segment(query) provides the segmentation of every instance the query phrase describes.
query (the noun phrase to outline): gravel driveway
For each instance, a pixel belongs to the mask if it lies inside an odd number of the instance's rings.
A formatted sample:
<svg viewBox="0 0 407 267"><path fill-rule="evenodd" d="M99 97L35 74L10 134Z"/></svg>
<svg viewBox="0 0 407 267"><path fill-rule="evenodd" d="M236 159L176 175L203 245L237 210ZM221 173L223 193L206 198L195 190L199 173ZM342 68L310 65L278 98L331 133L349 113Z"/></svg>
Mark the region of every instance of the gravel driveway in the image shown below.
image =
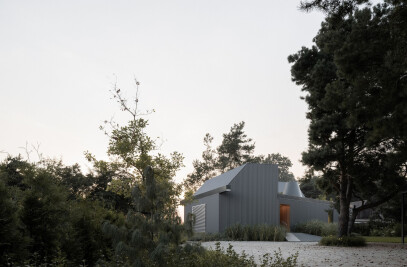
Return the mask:
<svg viewBox="0 0 407 267"><path fill-rule="evenodd" d="M229 244L232 244L235 251L240 254L243 250L250 256L253 255L258 263L259 257L266 253L274 254L273 252L281 248L283 257L285 258L298 251L299 252L298 263L307 266L373 266L377 267L382 266L390 267L395 266L399 267L403 266L407 266L407 245L391 243L370 243L365 247L358 248L352 247L334 247L320 246L315 242L281 242L233 241L221 241L221 246L226 250ZM215 242L203 242L202 246L209 249L215 249Z"/></svg>

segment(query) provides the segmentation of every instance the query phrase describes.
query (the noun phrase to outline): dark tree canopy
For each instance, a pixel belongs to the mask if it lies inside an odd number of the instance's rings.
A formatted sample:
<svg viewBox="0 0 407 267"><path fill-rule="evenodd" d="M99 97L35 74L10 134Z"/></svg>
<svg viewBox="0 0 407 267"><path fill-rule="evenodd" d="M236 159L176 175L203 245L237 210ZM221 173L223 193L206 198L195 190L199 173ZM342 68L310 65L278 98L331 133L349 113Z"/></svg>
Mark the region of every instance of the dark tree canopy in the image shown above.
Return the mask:
<svg viewBox="0 0 407 267"><path fill-rule="evenodd" d="M304 47L296 54L289 56L288 61L293 64L291 70L293 82L302 86L302 91L306 92L305 100L308 105L307 117L310 121L309 134L309 148L303 155L303 163L322 173L323 180L335 190L340 202L339 236L348 234L359 211L379 205L393 197L405 183L407 158L407 58L407 12L406 1L387 1L389 4L380 4L370 8L366 7L358 8L358 4L366 1L313 1L311 7L322 8L328 12L319 32L314 39L315 45L311 48ZM363 205L353 210L351 220L349 216L349 203L355 199L363 201ZM338 14L338 8L346 9L350 3L354 6L346 12Z"/></svg>
<svg viewBox="0 0 407 267"><path fill-rule="evenodd" d="M247 136L244 132L243 129L245 125L245 122L241 122L233 125L231 128L229 133L223 134L223 139L221 145L217 149L218 158L217 163L217 168L224 172L230 170L248 162L252 162L255 158L253 155L255 147L255 144L251 138L247 138Z"/></svg>
<svg viewBox="0 0 407 267"><path fill-rule="evenodd" d="M292 172L288 170L292 167L292 163L289 158L284 156L279 153L272 153L274 154L269 154L265 157L261 156L261 163L271 164L275 164L278 165L279 175L279 181L286 182L291 181L295 181L295 178Z"/></svg>
<svg viewBox="0 0 407 267"><path fill-rule="evenodd" d="M246 163L256 163L277 164L279 169L279 177L280 181L295 181L294 174L288 170L293 166L290 159L278 153L265 155L254 155L255 143L250 137L249 139L244 131L245 124L243 121L233 125L228 133L223 134L223 139L221 144L216 149L212 148L213 137L208 132L204 138L204 144L206 148L202 154L202 160L194 160L193 163L194 171L185 179L184 184L185 188L190 192L195 190L207 180L227 171L237 167Z"/></svg>

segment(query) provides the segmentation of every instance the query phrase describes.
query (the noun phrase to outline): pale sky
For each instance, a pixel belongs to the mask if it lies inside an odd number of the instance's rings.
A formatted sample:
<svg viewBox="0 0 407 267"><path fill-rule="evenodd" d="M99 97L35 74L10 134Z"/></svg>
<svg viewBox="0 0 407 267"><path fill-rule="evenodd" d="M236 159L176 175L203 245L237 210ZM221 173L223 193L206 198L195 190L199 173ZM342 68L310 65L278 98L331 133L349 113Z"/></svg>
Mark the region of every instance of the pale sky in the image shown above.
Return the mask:
<svg viewBox="0 0 407 267"><path fill-rule="evenodd" d="M128 119L110 98L109 90L117 75L119 88L129 97L134 96L134 75L140 82L140 106L157 111L148 117L150 122L149 135L165 139L160 152L167 154L176 150L185 156L184 167L177 175L178 182L193 170L192 160L202 157L204 133L211 132L216 147L233 124L242 121L246 122L245 133L256 141L256 154L281 153L293 161L292 171L296 177L301 177L305 169L300 162L301 154L307 147L307 131L309 122L304 118L307 107L301 96L300 88L292 82L287 56L298 51L303 46L310 47L324 17L320 12L305 13L298 10L299 0L248 1L238 0L176 0L83 1L32 0L26 1L0 0L0 150L15 155L23 153L25 144L40 144L40 150L46 157L61 158L65 164L81 163L85 172L87 164L82 152L88 150L101 159L106 159L107 137L98 129L104 120L113 116L122 123ZM7 154L1 153L0 159L4 159Z"/></svg>

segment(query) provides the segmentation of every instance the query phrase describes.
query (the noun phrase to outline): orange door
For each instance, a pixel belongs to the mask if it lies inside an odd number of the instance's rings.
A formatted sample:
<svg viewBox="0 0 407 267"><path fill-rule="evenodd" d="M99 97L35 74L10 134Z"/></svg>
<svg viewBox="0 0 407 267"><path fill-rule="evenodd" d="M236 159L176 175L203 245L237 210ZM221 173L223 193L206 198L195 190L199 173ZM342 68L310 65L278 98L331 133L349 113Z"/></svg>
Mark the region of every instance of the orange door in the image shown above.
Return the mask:
<svg viewBox="0 0 407 267"><path fill-rule="evenodd" d="M280 225L285 226L289 232L290 228L290 207L289 205L281 204L280 207Z"/></svg>

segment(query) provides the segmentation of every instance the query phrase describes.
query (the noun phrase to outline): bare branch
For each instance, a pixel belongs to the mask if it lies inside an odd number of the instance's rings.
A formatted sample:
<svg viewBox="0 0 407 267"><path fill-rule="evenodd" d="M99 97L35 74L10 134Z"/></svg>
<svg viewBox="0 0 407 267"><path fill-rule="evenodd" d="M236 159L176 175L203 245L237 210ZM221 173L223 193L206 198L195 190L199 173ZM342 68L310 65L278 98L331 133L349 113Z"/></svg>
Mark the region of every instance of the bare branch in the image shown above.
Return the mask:
<svg viewBox="0 0 407 267"><path fill-rule="evenodd" d="M24 150L26 154L27 160L28 161L30 161L30 155L32 152L32 150L29 150L28 147L28 143L26 140L26 144L25 147L19 147L19 148Z"/></svg>
<svg viewBox="0 0 407 267"><path fill-rule="evenodd" d="M44 154L40 153L39 149L40 151L40 143L37 142L37 146L31 145L33 149L36 153L39 161L42 161L43 159L43 155Z"/></svg>

